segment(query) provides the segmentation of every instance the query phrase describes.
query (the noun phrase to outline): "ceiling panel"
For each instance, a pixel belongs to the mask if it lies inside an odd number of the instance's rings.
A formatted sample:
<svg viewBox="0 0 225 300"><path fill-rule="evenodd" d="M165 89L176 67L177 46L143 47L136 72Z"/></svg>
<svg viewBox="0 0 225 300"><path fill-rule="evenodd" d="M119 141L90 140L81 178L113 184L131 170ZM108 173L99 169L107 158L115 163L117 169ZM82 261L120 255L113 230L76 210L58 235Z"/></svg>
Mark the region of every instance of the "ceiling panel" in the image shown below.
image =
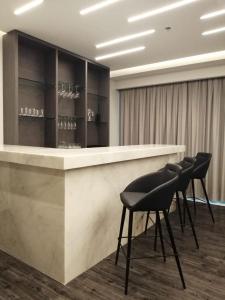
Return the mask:
<svg viewBox="0 0 225 300"><path fill-rule="evenodd" d="M79 54L93 59L97 56L138 46L146 46L146 50L128 55L102 61L100 62L108 66L113 70L124 68L187 56L216 51L225 50L225 33L204 37L201 34L202 31L225 25L225 17L224 15L214 19L202 21L199 19L201 15L211 11L225 7L225 0L200 0L194 3L167 13L133 23L127 23L127 17L168 4L177 0L123 0L101 10L85 16L79 14L79 10L99 2L99 0L45 0L44 4L23 15L17 16L13 14L14 9L29 1L30 0L0 0L1 7L0 14L0 30L7 31L17 29L65 48ZM156 29L156 33L139 39L101 49L96 49L95 44L125 35L147 30L152 28ZM172 27L170 31L164 29L168 26Z"/></svg>

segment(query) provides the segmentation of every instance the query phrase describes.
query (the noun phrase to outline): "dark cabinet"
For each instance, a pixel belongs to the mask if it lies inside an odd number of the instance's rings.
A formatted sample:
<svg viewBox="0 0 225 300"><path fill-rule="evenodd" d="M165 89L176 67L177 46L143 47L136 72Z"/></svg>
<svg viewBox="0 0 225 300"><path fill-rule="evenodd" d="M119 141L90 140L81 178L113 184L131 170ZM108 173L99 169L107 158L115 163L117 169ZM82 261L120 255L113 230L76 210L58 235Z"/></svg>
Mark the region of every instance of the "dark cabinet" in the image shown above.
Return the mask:
<svg viewBox="0 0 225 300"><path fill-rule="evenodd" d="M4 125L4 144L23 145L45 147L56 147L67 148L109 146L109 69L103 66L65 50L25 34L18 31L13 31L4 36L3 47Z"/></svg>

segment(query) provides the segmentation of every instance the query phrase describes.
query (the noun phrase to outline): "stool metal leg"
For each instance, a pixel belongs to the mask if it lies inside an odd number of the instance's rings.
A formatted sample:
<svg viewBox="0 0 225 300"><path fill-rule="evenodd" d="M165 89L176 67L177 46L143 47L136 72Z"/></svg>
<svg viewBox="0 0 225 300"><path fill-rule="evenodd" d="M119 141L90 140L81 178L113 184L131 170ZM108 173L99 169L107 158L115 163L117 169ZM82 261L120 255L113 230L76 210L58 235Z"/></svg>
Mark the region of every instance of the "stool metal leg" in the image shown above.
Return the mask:
<svg viewBox="0 0 225 300"><path fill-rule="evenodd" d="M194 205L194 210L195 216L197 211L196 208L196 203L195 192L195 188L194 179L191 180L192 188L193 199Z"/></svg>
<svg viewBox="0 0 225 300"><path fill-rule="evenodd" d="M182 234L184 232L183 223L181 210L180 201L179 194L180 193L176 192L176 202L177 204L179 217Z"/></svg>
<svg viewBox="0 0 225 300"><path fill-rule="evenodd" d="M172 230L170 224L167 212L165 209L163 212L166 224L166 225L169 235L171 243L175 257L177 266L182 283L184 290L186 287L182 271L178 255L174 239Z"/></svg>
<svg viewBox="0 0 225 300"><path fill-rule="evenodd" d="M185 227L186 223L186 208L183 202L183 227Z"/></svg>
<svg viewBox="0 0 225 300"><path fill-rule="evenodd" d="M115 264L116 266L118 262L119 255L121 244L121 240L123 232L124 223L126 214L126 208L124 205L123 207L121 219L120 230L119 232L118 243L116 255Z"/></svg>
<svg viewBox="0 0 225 300"><path fill-rule="evenodd" d="M130 264L131 250L132 234L133 217L133 213L134 212L130 211L129 216L128 234L128 238L127 251L126 264L126 268L125 285L125 293L127 296L128 290L129 273L130 268Z"/></svg>
<svg viewBox="0 0 225 300"><path fill-rule="evenodd" d="M158 231L158 220L157 215L156 213L155 225L155 229L154 244L154 251L157 251L157 245Z"/></svg>
<svg viewBox="0 0 225 300"><path fill-rule="evenodd" d="M166 261L166 257L164 244L162 232L162 228L161 223L159 211L156 211L157 224L159 231L159 235L161 244L162 252L164 260L165 263Z"/></svg>
<svg viewBox="0 0 225 300"><path fill-rule="evenodd" d="M212 219L213 223L215 223L215 221L212 210L209 200L205 185L204 181L205 180L201 179L200 178L203 189L206 199L209 211Z"/></svg>
<svg viewBox="0 0 225 300"><path fill-rule="evenodd" d="M197 238L194 226L191 215L188 203L186 196L186 193L184 192L182 192L184 204L186 208L188 217L189 219L192 230L196 245L197 249L199 249L198 239Z"/></svg>
<svg viewBox="0 0 225 300"><path fill-rule="evenodd" d="M148 223L149 221L150 211L148 211L146 220L145 229L145 234L147 234Z"/></svg>

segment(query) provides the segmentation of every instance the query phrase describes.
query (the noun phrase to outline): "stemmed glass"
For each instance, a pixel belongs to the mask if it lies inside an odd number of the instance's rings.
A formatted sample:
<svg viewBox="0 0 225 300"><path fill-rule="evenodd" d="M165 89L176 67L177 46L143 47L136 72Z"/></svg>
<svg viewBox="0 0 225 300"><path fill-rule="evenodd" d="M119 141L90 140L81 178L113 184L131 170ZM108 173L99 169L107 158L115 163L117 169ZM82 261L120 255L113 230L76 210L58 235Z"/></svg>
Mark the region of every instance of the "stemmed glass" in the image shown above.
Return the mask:
<svg viewBox="0 0 225 300"><path fill-rule="evenodd" d="M65 83L61 82L59 84L59 89L58 94L59 96L63 97L65 93Z"/></svg>
<svg viewBox="0 0 225 300"><path fill-rule="evenodd" d="M73 84L69 83L69 91L67 95L68 98L73 99L73 93L74 95L73 88Z"/></svg>
<svg viewBox="0 0 225 300"><path fill-rule="evenodd" d="M79 89L79 86L77 85L75 85L75 90L73 98L74 100L79 98L80 97L80 93L78 89Z"/></svg>
<svg viewBox="0 0 225 300"><path fill-rule="evenodd" d="M64 99L68 98L69 99L74 100L79 98L80 97L80 93L79 90L80 86L78 85L76 85L70 82L65 82L59 81L58 88L58 95Z"/></svg>

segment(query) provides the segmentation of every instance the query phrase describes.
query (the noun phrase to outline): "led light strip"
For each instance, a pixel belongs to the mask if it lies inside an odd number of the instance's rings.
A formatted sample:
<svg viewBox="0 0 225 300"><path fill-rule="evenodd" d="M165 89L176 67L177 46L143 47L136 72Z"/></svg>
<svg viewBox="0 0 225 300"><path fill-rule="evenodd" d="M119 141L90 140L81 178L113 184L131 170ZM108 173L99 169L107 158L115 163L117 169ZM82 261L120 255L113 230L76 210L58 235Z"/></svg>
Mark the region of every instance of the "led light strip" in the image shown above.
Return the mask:
<svg viewBox="0 0 225 300"><path fill-rule="evenodd" d="M101 43L96 45L96 48L101 48L109 46L131 40L141 37L149 35L155 33L155 30L153 29L145 31L139 33L133 34L118 38L105 42Z"/></svg>
<svg viewBox="0 0 225 300"><path fill-rule="evenodd" d="M121 1L123 0L104 0L106 1L102 1L94 5L81 10L80 13L81 15L85 15L95 11L101 9L105 7L113 4L117 2Z"/></svg>
<svg viewBox="0 0 225 300"><path fill-rule="evenodd" d="M134 67L121 69L113 71L110 72L110 74L111 78L136 74L158 70L184 66L201 63L220 60L225 59L225 50L222 51L212 52L193 56L181 58L170 60L144 65L142 65Z"/></svg>
<svg viewBox="0 0 225 300"><path fill-rule="evenodd" d="M200 19L203 20L212 18L223 15L224 13L225 15L225 9L221 9L223 10L219 10L206 14L201 16Z"/></svg>
<svg viewBox="0 0 225 300"><path fill-rule="evenodd" d="M100 56L96 57L95 60L97 61L106 59L115 57L124 55L129 54L136 52L141 51L145 49L145 46L142 46L138 47L129 49L116 52Z"/></svg>
<svg viewBox="0 0 225 300"><path fill-rule="evenodd" d="M14 11L15 16L16 15L19 15L24 13L28 11L29 10L30 10L35 7L38 6L44 2L44 0L35 0L33 1L28 3L23 6L22 6Z"/></svg>
<svg viewBox="0 0 225 300"><path fill-rule="evenodd" d="M176 2L175 2L166 6L161 7L157 9L148 11L143 13L139 15L133 16L128 18L128 22L132 22L139 21L139 20L154 16L171 10L187 5L197 1L200 1L198 0L184 0Z"/></svg>
<svg viewBox="0 0 225 300"><path fill-rule="evenodd" d="M218 28L203 32L202 35L205 36L218 33L223 32L225 31L225 27L220 27L222 28Z"/></svg>
<svg viewBox="0 0 225 300"><path fill-rule="evenodd" d="M1 37L7 33L0 30L0 37Z"/></svg>

